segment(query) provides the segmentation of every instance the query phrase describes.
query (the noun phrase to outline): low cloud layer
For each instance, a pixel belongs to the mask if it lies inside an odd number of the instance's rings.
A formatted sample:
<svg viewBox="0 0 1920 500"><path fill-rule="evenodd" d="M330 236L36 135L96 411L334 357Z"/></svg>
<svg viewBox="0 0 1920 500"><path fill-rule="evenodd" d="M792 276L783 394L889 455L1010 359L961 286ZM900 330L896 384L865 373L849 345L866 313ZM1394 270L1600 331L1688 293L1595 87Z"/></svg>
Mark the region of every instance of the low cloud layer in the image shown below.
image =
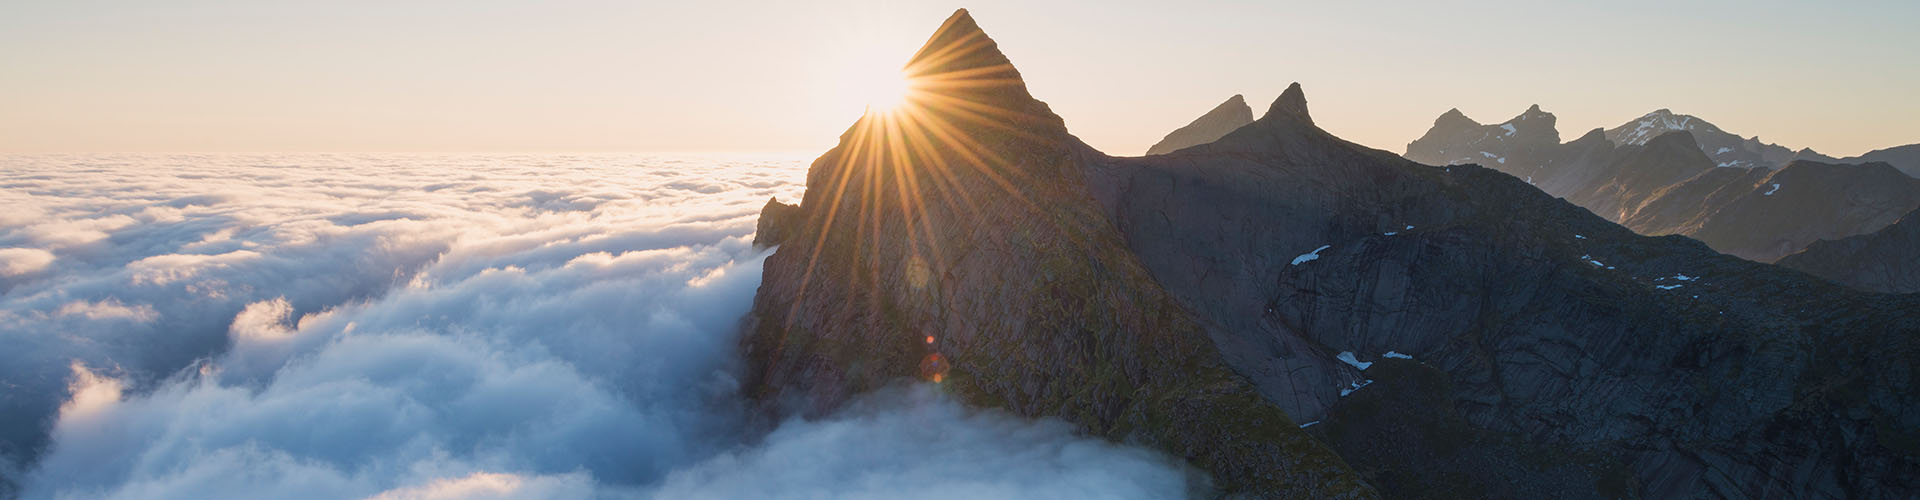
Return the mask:
<svg viewBox="0 0 1920 500"><path fill-rule="evenodd" d="M1182 467L1155 454L1073 436L1064 425L966 409L927 387L898 388L822 421L790 421L765 436L745 433L734 331L752 299L765 253L749 246L756 209L769 197L796 198L804 161L782 157L224 155L220 156L7 156L0 203L18 209L0 218L0 342L19 347L0 354L5 475L26 498L586 498L599 497L1161 497L1183 493L1189 482Z"/></svg>

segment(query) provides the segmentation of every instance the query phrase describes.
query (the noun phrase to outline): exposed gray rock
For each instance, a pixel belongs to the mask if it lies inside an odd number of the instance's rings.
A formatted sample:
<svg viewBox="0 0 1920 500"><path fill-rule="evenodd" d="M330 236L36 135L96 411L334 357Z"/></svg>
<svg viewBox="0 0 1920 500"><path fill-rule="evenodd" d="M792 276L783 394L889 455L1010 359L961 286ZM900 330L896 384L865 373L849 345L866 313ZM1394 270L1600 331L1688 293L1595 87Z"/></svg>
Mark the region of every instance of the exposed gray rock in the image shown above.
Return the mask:
<svg viewBox="0 0 1920 500"><path fill-rule="evenodd" d="M1229 133L1253 121L1252 110L1246 103L1243 96L1236 94L1187 125L1175 130L1147 150L1146 155L1166 154L1189 147L1212 142Z"/></svg>
<svg viewBox="0 0 1920 500"><path fill-rule="evenodd" d="M776 198L772 198L764 205L757 223L753 244L757 248L765 248L779 245L791 236L797 225L801 223L804 215L798 206L784 204L779 202Z"/></svg>

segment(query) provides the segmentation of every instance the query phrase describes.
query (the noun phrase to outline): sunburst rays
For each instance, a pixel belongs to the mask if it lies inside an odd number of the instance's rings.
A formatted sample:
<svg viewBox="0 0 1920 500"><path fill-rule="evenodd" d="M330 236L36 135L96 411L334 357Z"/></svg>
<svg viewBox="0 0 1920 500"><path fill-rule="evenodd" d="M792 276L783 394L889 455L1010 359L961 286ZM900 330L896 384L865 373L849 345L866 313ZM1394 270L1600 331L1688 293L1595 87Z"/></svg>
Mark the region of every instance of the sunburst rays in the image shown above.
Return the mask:
<svg viewBox="0 0 1920 500"><path fill-rule="evenodd" d="M927 288L938 280L908 279L898 284L880 282L884 265L938 269L946 257L936 218L982 218L985 203L1013 203L1026 208L1038 208L1023 186L1033 174L1002 154L1008 141L1049 141L1029 125L1056 119L1025 108L1023 83L989 38L975 28L955 33L956 24L950 19L902 71L906 85L897 105L870 107L821 167L828 169L818 194L808 196L809 226L818 231L810 244L797 295L784 325L790 329L797 320L833 234L850 235L851 262L856 266L841 284L868 287L865 295L876 309L888 285ZM906 255L888 255L885 249L904 243ZM914 339L935 337L927 332L903 332ZM935 343L925 342L929 351L937 351ZM899 262L880 262L885 257Z"/></svg>

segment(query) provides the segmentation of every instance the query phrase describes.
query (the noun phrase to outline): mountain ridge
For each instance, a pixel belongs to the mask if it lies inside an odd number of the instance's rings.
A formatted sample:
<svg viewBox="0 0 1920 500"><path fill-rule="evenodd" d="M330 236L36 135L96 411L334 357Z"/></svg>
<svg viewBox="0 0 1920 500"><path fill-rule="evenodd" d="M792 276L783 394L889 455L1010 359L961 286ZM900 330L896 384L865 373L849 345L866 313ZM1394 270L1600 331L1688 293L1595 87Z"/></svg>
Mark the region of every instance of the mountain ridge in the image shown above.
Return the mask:
<svg viewBox="0 0 1920 500"><path fill-rule="evenodd" d="M1824 169L1838 178L1820 180L1822 196L1791 193L1778 197L1765 193L1774 183L1761 181L1794 165L1840 163L1810 150L1793 151L1730 134L1703 120L1661 109L1612 129L1595 129L1575 140L1559 144L1556 133L1504 134L1494 126L1480 126L1463 132L1460 126L1472 120L1450 110L1422 139L1409 144L1404 157L1434 165L1481 164L1516 177L1646 235L1679 234L1701 239L1717 250L1768 263L1819 239L1832 239L1875 231L1920 202L1920 186L1904 176L1886 176L1887 170L1868 167ZM1795 209L1781 213L1768 207L1790 205ZM1535 105L1520 117L1539 112ZM1899 157L1898 147L1885 155ZM1500 126L1512 127L1519 117ZM1684 141L1687 147L1671 147Z"/></svg>
<svg viewBox="0 0 1920 500"><path fill-rule="evenodd" d="M1090 434L1154 447L1190 461L1227 494L1302 498L1441 497L1542 498L1851 496L1894 499L1920 493L1920 415L1914 415L1914 356L1920 356L1920 297L1862 294L1793 271L1723 255L1690 238L1642 236L1501 171L1473 165L1433 167L1341 139L1314 125L1302 87L1294 83L1254 122L1178 154L1113 158L1080 142L1017 82L1018 76L963 9L919 53L944 55L909 63L909 73L938 82L951 73L990 73L994 82L936 87L901 115L866 115L809 168L807 193L778 250L768 257L743 342L749 367L744 390L776 413L818 414L856 394L901 379L928 380L971 404L1063 419ZM1644 155L1686 149L1678 137L1623 149ZM929 133L871 134L897 126Z"/></svg>

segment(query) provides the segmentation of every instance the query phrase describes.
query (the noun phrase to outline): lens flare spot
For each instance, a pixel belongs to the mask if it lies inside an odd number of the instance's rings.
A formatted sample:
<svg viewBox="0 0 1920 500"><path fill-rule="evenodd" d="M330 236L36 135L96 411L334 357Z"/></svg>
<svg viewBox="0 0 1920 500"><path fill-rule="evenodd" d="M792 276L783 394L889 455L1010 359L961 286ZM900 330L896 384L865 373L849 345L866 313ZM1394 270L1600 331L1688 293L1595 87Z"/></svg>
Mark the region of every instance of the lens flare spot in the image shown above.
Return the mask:
<svg viewBox="0 0 1920 500"><path fill-rule="evenodd" d="M929 353L920 363L920 371L923 379L936 383L942 382L949 369L949 365L946 359L938 353Z"/></svg>

